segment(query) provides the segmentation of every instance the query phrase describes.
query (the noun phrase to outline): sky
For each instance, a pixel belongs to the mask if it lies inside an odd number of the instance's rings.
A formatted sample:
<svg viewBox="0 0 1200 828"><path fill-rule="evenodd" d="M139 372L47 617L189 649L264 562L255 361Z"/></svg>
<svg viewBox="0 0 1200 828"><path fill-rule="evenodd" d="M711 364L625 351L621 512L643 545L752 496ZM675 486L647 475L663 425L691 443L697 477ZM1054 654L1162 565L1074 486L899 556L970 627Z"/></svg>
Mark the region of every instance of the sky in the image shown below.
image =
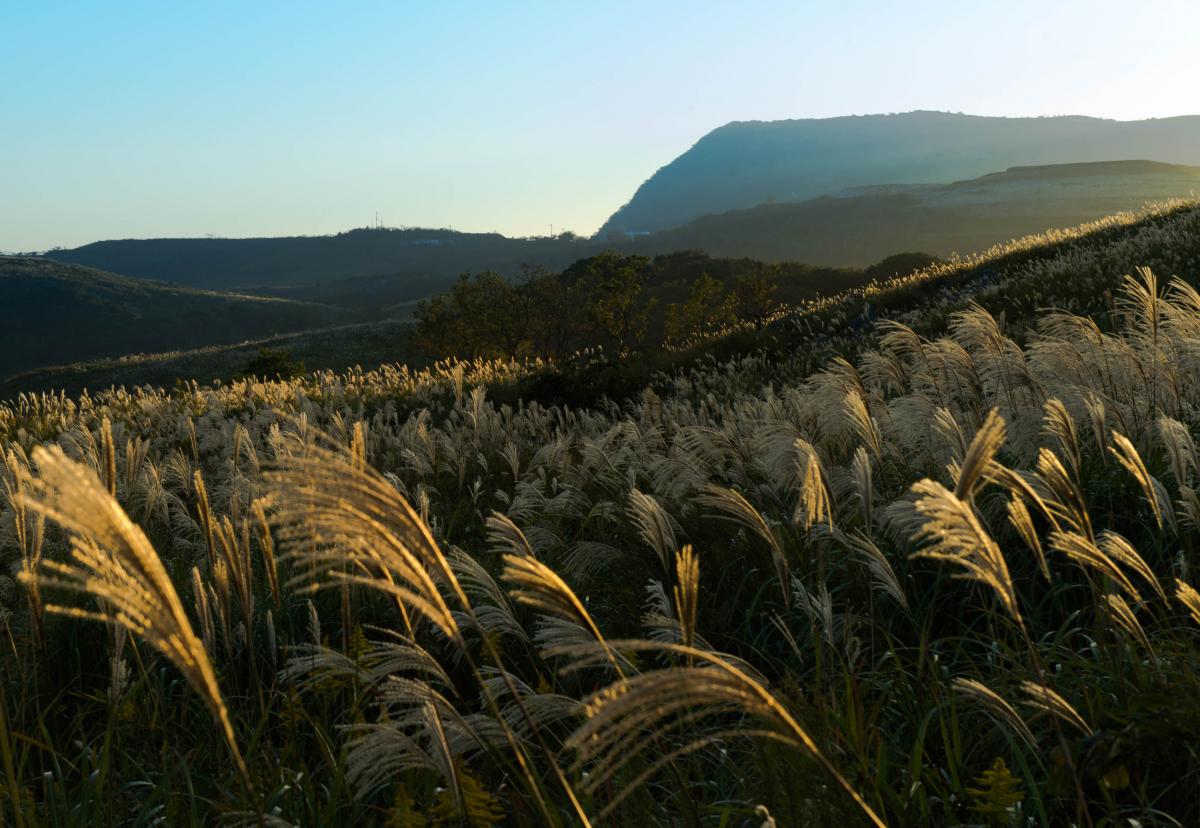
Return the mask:
<svg viewBox="0 0 1200 828"><path fill-rule="evenodd" d="M0 251L34 251L110 238L324 234L374 224L442 227L520 235L594 231L651 175L713 129L730 121L820 117L929 109L1006 116L1083 114L1124 120L1200 113L1195 37L1200 28L1198 0L845 0L841 2L571 1L563 2L266 2L77 2L0 0Z"/></svg>

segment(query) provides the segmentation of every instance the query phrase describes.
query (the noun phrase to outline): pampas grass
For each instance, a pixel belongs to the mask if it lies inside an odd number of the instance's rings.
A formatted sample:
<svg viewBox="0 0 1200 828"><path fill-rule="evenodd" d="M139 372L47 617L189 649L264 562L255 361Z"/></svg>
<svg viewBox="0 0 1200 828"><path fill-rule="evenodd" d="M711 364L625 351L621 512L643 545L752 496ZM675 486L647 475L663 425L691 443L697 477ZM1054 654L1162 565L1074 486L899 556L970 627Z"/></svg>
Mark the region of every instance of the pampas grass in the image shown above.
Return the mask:
<svg viewBox="0 0 1200 828"><path fill-rule="evenodd" d="M761 807L779 823L952 825L977 822L978 781L1002 758L1020 784L1004 818L1019 824L1197 823L1194 697L1200 692L1200 611L1196 432L1200 415L1200 209L1175 206L1031 239L782 310L763 331L725 331L657 376L593 353L553 369L535 360L320 372L291 379L22 397L0 406L0 685L3 815L105 824L203 821L243 774L256 782L231 809L258 812L266 824L481 822L660 825L737 823ZM215 730L166 726L179 682L168 658L200 698ZM62 646L74 629L43 609L107 621L106 648ZM605 384L611 367L621 382L583 389L591 403L569 407L539 396L581 376Z"/></svg>
<svg viewBox="0 0 1200 828"><path fill-rule="evenodd" d="M872 824L882 827L884 823L819 749L809 734L776 698L759 681L716 654L681 645L626 641L615 643L620 649L661 651L692 659L698 666L664 668L619 681L585 699L587 721L567 739L566 746L579 752L579 766L593 761L586 790L597 791L624 766L659 738L680 726L693 732L702 721L735 712L763 721L769 728L759 732L742 728L712 730L660 758L627 789L625 795L668 761L718 741L739 736L755 736L774 739L806 751L824 767L850 796ZM600 814L602 819L621 799Z"/></svg>
<svg viewBox="0 0 1200 828"><path fill-rule="evenodd" d="M67 458L60 448L36 448L32 457L38 473L31 478L19 502L58 524L71 534L71 556L67 562L43 560L38 570L22 572L22 579L42 590L61 590L95 598L98 607L94 610L60 604L46 604L45 612L100 621L122 627L148 643L177 667L211 712L247 787L252 787L248 770L237 742L231 719L203 642L195 634L177 592L158 555L141 530L127 516L112 495L113 474L106 485L89 469Z"/></svg>
<svg viewBox="0 0 1200 828"><path fill-rule="evenodd" d="M1014 586L1004 554L983 525L972 504L977 484L983 477L1004 440L1004 424L996 412L992 411L971 442L957 471L956 489L951 491L935 481L927 479L914 484L912 491L918 497L912 507L923 520L912 538L922 546L913 556L954 563L962 571L959 576L980 582L993 590L1009 617L1021 627L1023 623Z"/></svg>

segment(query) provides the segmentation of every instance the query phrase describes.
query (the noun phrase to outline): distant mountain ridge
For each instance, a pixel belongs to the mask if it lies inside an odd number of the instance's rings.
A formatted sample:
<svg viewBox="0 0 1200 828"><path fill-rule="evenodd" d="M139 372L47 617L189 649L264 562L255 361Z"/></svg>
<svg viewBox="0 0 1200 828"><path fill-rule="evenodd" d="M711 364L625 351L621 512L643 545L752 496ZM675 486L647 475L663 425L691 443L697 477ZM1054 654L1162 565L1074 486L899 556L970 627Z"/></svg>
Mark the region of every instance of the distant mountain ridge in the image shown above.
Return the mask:
<svg viewBox="0 0 1200 828"><path fill-rule="evenodd" d="M996 243L1058 227L1075 225L1123 211L1137 210L1147 202L1167 200L1200 192L1200 167L1134 160L1018 167L951 184L849 188L837 196L826 196L795 203L775 203L699 217L681 226L625 242L625 247L642 252L664 249L701 249L715 256L754 256L769 261L802 261L811 264L844 267L864 266L901 250L918 250L941 256L979 251Z"/></svg>
<svg viewBox="0 0 1200 828"><path fill-rule="evenodd" d="M584 242L568 236L531 239L510 238L494 233L465 233L448 230L420 229L360 229L329 236L299 236L295 237L135 239L99 241L73 249L51 251L46 257L141 278L163 279L182 284L221 290L306 285L351 277L398 273L424 277L490 269L515 275L525 263L533 262L558 269L589 253L578 250Z"/></svg>
<svg viewBox="0 0 1200 828"><path fill-rule="evenodd" d="M690 149L653 174L599 230L599 237L672 229L698 217L775 202L796 202L857 187L887 184L926 184L968 179L1011 167L1142 158L1178 164L1200 164L1200 115L1138 121L1116 121L1080 116L1005 118L919 111L910 113L764 122L733 122L706 134Z"/></svg>
<svg viewBox="0 0 1200 828"><path fill-rule="evenodd" d="M1098 175L1119 176L1152 176L1159 175L1170 176L1181 175L1194 177L1200 173L1200 166L1138 159L1094 162L1079 162L1059 164L1012 166L1002 172L987 173L974 179L951 182L947 187L957 187L989 182L998 178L1007 180L1085 177L1093 177Z"/></svg>

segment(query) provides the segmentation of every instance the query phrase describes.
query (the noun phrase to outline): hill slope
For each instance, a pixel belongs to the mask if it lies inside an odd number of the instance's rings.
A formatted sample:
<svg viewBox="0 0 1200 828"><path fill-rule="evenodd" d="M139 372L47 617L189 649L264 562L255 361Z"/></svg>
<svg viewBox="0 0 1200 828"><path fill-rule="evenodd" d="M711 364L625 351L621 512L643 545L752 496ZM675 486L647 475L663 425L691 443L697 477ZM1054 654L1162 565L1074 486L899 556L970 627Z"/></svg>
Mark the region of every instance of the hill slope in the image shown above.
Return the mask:
<svg viewBox="0 0 1200 828"><path fill-rule="evenodd" d="M0 377L42 366L137 352L199 347L333 324L345 318L345 311L313 304L275 299L217 293L133 279L83 267L36 258L0 257Z"/></svg>
<svg viewBox="0 0 1200 828"><path fill-rule="evenodd" d="M768 261L798 260L828 266L862 266L900 250L922 250L939 256L982 250L998 242L1057 227L1074 225L1123 211L1139 209L1145 202L1187 196L1200 188L1200 167L1141 161L1123 161L1020 167L946 185L858 188L840 197L827 196L798 203L764 205L698 218L685 225L630 242L634 249L700 249L717 256L754 255Z"/></svg>
<svg viewBox="0 0 1200 828"><path fill-rule="evenodd" d="M935 112L910 113L766 122L734 122L708 133L684 154L656 172L600 230L599 236L672 228L701 215L751 207L771 201L799 201L856 187L886 183L922 184L969 178L1017 165L1036 165L1146 157L1173 163L1200 164L1200 116L1124 122L1076 116L1047 118L994 118Z"/></svg>
<svg viewBox="0 0 1200 828"><path fill-rule="evenodd" d="M343 371L355 365L375 366L386 363L401 363L420 370L429 362L409 344L412 321L394 319L321 328L260 339L166 352L145 353L42 367L0 379L0 400L11 400L23 393L62 392L72 395L115 387L153 386L168 389L181 381L214 384L264 372L254 368L265 353L278 354L288 362L309 372L332 370ZM267 377L277 376L267 370Z"/></svg>
<svg viewBox="0 0 1200 828"><path fill-rule="evenodd" d="M328 236L230 239L161 239L100 241L74 249L53 251L49 256L58 261L78 263L136 277L161 279L209 289L296 286L354 277L393 274L423 282L433 274L455 277L461 272L490 269L514 276L526 262L557 269L586 254L572 237L516 239L493 233L461 233L449 230L365 229Z"/></svg>
<svg viewBox="0 0 1200 828"><path fill-rule="evenodd" d="M69 364L44 365L6 377L0 375L0 399L12 398L23 392L64 391L71 394L121 385L171 387L178 380L206 382L227 381L259 370L253 367L261 349L268 349L309 370L344 370L355 365L372 366L384 363L402 363L416 369L460 352L424 351L412 337L415 321L410 315L416 303L401 299L394 279L362 278L291 289L287 293L344 310L356 322L260 339L106 358L85 357ZM738 277L749 274L767 275L776 285L772 298L784 303L798 303L869 282L872 276L859 269L814 268L792 262L769 266L751 259L717 259L693 252L678 252L645 259L635 265L645 288L639 300L648 313L648 340L662 337L665 309L688 299L691 284L703 276L710 276L729 289ZM471 315L466 324L471 328L506 328L506 338L525 326L538 327L547 316L559 317L564 313L560 301L540 309L536 290L530 298L514 302L523 309L501 324ZM585 273L592 260L584 258L550 279L573 281ZM582 349L598 344L588 338L590 328L577 316L568 318L583 323L575 347ZM461 339L480 340L480 334L459 337L457 331L440 326L457 348ZM511 302L502 300L488 310L501 315Z"/></svg>

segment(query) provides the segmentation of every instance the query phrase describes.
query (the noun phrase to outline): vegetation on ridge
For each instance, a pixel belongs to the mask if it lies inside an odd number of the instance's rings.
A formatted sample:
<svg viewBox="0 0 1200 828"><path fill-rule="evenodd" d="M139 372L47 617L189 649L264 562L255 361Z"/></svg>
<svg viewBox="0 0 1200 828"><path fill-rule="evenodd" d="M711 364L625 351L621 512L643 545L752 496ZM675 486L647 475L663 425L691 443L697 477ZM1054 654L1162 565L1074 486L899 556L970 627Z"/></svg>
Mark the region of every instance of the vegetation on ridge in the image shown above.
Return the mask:
<svg viewBox="0 0 1200 828"><path fill-rule="evenodd" d="M868 273L851 269L816 268L793 263L771 265L750 259L717 259L693 250L651 257L606 252L578 261L559 274L532 267L515 283L494 272L462 276L449 292L419 303L416 313L415 343L434 359L518 359L536 356L563 362L582 352L602 348L614 355L652 354L663 348L676 349L721 332L735 322L761 327L779 308L868 283ZM932 258L913 253L918 259L897 258L892 262L906 273L930 262Z"/></svg>

